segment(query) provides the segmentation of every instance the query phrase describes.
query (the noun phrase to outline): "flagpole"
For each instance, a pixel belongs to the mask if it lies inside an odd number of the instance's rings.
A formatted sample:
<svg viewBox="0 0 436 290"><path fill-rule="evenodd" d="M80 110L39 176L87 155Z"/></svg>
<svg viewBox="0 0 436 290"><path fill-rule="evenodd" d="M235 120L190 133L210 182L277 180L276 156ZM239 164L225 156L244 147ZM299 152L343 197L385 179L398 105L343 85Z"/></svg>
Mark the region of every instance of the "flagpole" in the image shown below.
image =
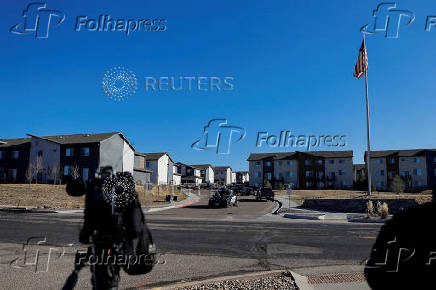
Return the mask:
<svg viewBox="0 0 436 290"><path fill-rule="evenodd" d="M368 84L367 69L365 69L365 77L366 97L366 106L367 134L367 154L366 163L367 167L368 183L368 194L370 197L371 193L371 182L370 157L370 153L371 149L370 144L370 118L369 107L368 88ZM364 35L364 41L365 49L366 51L366 46L365 33Z"/></svg>

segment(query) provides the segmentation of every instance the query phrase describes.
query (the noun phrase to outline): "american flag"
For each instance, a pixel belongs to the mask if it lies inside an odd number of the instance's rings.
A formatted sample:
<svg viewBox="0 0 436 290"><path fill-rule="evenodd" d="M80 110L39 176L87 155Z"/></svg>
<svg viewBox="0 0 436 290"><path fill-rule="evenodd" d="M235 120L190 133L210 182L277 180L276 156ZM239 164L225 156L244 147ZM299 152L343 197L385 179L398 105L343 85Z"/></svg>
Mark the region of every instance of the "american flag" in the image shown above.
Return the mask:
<svg viewBox="0 0 436 290"><path fill-rule="evenodd" d="M363 40L359 53L357 62L355 66L354 72L354 76L360 79L368 69L368 61L366 47L365 40Z"/></svg>

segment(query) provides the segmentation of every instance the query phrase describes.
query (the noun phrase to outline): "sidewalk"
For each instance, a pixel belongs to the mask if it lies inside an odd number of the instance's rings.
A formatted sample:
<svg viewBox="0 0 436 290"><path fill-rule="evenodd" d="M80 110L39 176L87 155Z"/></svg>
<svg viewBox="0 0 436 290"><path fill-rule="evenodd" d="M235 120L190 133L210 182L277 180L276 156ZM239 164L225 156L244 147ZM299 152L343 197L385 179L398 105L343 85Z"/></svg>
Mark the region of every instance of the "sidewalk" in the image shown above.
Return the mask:
<svg viewBox="0 0 436 290"><path fill-rule="evenodd" d="M44 209L31 206L24 207L4 206L0 206L0 211L15 212L43 213L49 213L70 214L83 213L84 209ZM183 207L195 203L199 201L199 197L195 194L187 190L184 193L188 196L186 199L179 201L175 202L171 202L165 205L160 205L148 207L143 207L144 213L161 211L169 209Z"/></svg>

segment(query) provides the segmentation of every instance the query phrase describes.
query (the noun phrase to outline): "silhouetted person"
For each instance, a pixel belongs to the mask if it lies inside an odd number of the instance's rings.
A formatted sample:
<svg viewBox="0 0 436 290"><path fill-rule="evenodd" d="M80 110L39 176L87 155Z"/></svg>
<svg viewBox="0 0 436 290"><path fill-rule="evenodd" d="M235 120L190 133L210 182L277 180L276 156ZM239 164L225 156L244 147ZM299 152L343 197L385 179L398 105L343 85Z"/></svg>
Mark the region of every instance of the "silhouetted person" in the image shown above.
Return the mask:
<svg viewBox="0 0 436 290"><path fill-rule="evenodd" d="M76 283L79 271L86 265L91 265L93 289L102 290L109 290L118 289L121 266L129 274L133 275L146 273L152 270L153 264L137 263L136 254L145 256L150 253L151 245L154 247L151 234L145 224L145 219L135 189L133 178L130 172L113 173L111 167L102 167L93 179L85 185L79 179L70 181L67 185L67 191L69 195L76 196L82 195L86 192L84 224L79 236L79 241L84 244L94 244L88 248L88 253L76 253L75 269L68 279L63 289L73 289ZM130 259L136 264L126 269L126 259Z"/></svg>
<svg viewBox="0 0 436 290"><path fill-rule="evenodd" d="M369 285L373 289L436 289L436 201L435 196L436 192L436 188L433 188L433 201L428 203L404 209L398 213L382 227L371 252L370 258L367 262L365 269L365 276Z"/></svg>

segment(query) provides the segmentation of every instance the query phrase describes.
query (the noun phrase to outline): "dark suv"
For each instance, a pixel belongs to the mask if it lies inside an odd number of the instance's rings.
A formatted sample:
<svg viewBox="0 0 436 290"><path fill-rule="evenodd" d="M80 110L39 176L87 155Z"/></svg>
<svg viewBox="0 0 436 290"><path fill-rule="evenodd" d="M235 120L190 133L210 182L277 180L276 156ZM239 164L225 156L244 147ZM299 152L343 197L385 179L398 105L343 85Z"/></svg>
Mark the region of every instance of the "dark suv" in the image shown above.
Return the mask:
<svg viewBox="0 0 436 290"><path fill-rule="evenodd" d="M274 201L274 193L270 187L263 187L259 189L258 189L256 193L256 201L267 200L265 201L271 200L269 201Z"/></svg>
<svg viewBox="0 0 436 290"><path fill-rule="evenodd" d="M228 207L229 205L236 206L238 202L237 197L233 192L232 190L221 188L216 193L210 197L209 202L208 204L210 208L217 207Z"/></svg>

